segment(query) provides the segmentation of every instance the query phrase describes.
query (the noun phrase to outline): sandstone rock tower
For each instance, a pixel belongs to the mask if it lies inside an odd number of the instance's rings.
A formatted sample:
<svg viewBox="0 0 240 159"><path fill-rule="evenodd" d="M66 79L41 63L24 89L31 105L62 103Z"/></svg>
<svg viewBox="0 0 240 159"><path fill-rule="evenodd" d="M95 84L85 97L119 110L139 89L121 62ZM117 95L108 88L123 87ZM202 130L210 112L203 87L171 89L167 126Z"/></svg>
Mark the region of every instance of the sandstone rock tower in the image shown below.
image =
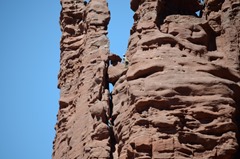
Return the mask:
<svg viewBox="0 0 240 159"><path fill-rule="evenodd" d="M87 2L80 0L61 0L62 9L60 19L62 33L61 44L61 60L58 86L61 91L56 128L56 135L53 148L53 159L136 159L240 159L239 149L240 137L239 133L240 115L240 0L205 0L204 4L194 0L131 0L131 8L134 12L134 22L131 32L128 49L126 54L129 64L124 66L119 56L110 53L107 35L107 28L110 18L110 14L106 0L91 0ZM108 126L108 118L112 118L113 127ZM113 91L109 92L109 82L114 85ZM195 13L200 10L200 15Z"/></svg>

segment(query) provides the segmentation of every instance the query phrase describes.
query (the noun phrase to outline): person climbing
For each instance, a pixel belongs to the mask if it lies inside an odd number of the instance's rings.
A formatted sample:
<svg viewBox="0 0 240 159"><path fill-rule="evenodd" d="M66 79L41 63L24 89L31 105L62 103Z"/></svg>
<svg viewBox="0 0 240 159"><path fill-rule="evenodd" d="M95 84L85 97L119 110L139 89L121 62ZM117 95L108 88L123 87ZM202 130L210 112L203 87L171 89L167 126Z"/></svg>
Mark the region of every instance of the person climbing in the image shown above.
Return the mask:
<svg viewBox="0 0 240 159"><path fill-rule="evenodd" d="M112 128L113 126L112 122L112 118L110 118L109 117L108 122L107 124L109 128Z"/></svg>
<svg viewBox="0 0 240 159"><path fill-rule="evenodd" d="M123 61L125 65L125 69L126 67L127 69L129 62L125 55L123 55Z"/></svg>

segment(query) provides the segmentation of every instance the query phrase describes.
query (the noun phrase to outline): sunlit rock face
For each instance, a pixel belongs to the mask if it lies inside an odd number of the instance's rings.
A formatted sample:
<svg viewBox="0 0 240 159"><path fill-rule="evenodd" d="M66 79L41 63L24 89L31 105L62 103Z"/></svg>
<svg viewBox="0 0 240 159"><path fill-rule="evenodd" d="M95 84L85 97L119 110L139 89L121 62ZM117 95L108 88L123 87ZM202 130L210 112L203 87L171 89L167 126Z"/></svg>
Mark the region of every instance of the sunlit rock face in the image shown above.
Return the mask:
<svg viewBox="0 0 240 159"><path fill-rule="evenodd" d="M109 53L109 41L107 37L107 26L110 19L110 14L106 0L93 0L89 2L69 0L61 0L62 8L60 19L60 24L62 32L61 45L61 55L59 79L59 86L61 93L56 128L56 136L54 142L53 159L117 158L122 159L131 159L135 158L148 159L240 159L239 151L240 93L240 4L239 0L206 0L203 4L197 0L130 0L131 8L134 12L134 23L132 28L126 58L129 64L124 64L119 56ZM113 91L109 92L109 82L114 85Z"/></svg>
<svg viewBox="0 0 240 159"><path fill-rule="evenodd" d="M58 86L61 91L59 103L60 107L57 117L57 123L55 127L56 131L56 136L54 142L53 159L76 159L99 158L109 158L111 155L111 147L109 131L106 124L109 104L109 96L107 74L109 47L109 41L107 37L107 28L110 18L110 14L106 0L91 0L88 4L82 0L61 0L62 8L60 18L60 23L62 34L60 46L61 50L60 70L58 78L59 80Z"/></svg>

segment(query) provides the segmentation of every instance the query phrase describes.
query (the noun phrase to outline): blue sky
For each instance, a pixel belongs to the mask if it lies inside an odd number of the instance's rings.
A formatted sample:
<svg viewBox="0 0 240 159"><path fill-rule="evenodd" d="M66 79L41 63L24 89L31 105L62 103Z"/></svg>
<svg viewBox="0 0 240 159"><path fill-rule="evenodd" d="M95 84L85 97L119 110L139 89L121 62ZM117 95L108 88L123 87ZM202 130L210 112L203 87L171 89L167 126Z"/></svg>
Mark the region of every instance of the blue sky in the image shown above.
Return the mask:
<svg viewBox="0 0 240 159"><path fill-rule="evenodd" d="M0 67L1 71L0 90L1 107L0 126L0 159L50 159L52 151L52 144L55 134L54 126L56 122L56 116L58 109L59 90L57 88L57 76L59 69L59 43L61 34L59 26L59 20L60 4L59 0L0 0L0 18L1 22L0 29ZM132 18L133 14L129 6L130 0L109 0L109 5L111 12L111 21L109 27L110 48L112 52L123 55L126 50L131 26L133 22Z"/></svg>

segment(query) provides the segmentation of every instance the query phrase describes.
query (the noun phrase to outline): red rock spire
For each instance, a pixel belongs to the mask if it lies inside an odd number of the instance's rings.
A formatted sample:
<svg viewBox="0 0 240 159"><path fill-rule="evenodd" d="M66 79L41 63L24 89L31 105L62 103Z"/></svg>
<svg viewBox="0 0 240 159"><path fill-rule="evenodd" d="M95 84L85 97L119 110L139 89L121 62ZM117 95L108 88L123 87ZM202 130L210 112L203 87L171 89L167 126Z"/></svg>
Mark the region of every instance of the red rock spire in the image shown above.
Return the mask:
<svg viewBox="0 0 240 159"><path fill-rule="evenodd" d="M109 95L107 79L107 74L109 47L109 42L107 36L107 26L110 18L110 14L108 8L106 0L92 0L88 3L84 3L83 1L69 0L61 0L62 8L60 22L62 32L61 45L61 55L59 79L59 87L61 90L61 96L59 102L60 107L57 118L56 131L56 136L54 142L53 159L76 159L99 158L110 158L111 154L111 148L109 143L110 139L109 130L107 126L107 116L109 105Z"/></svg>

